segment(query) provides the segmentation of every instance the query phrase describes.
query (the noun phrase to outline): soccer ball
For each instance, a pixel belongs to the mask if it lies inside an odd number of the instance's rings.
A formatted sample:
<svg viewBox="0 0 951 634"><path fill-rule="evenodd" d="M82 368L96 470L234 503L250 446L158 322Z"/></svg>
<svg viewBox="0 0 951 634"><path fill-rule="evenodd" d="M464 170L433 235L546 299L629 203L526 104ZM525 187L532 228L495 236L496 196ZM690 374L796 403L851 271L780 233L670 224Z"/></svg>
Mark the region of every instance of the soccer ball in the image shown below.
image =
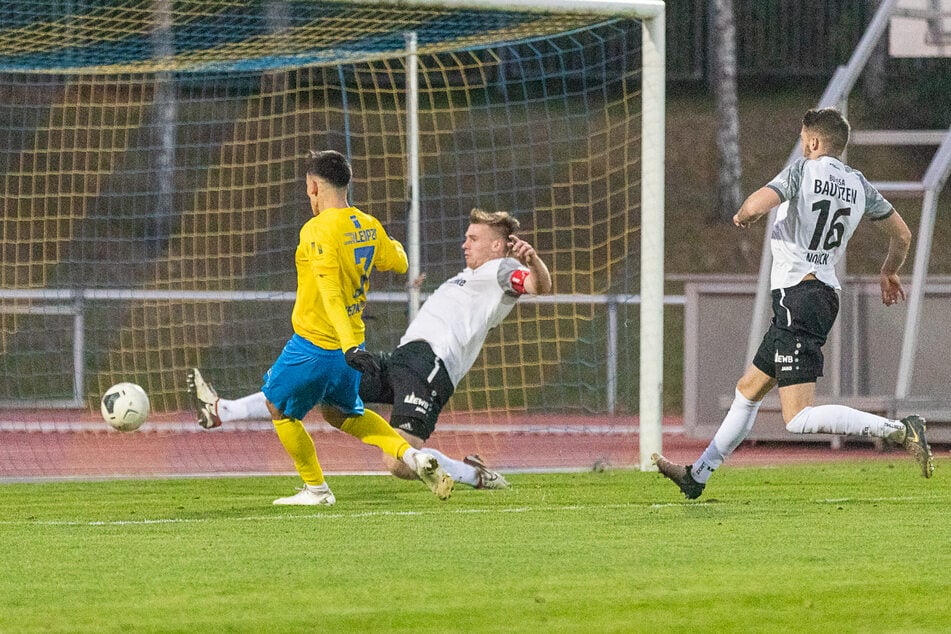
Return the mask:
<svg viewBox="0 0 951 634"><path fill-rule="evenodd" d="M150 408L149 398L143 388L136 384L129 382L123 382L110 387L104 394L101 400L101 413L106 422L115 429L121 431L135 431L146 421Z"/></svg>

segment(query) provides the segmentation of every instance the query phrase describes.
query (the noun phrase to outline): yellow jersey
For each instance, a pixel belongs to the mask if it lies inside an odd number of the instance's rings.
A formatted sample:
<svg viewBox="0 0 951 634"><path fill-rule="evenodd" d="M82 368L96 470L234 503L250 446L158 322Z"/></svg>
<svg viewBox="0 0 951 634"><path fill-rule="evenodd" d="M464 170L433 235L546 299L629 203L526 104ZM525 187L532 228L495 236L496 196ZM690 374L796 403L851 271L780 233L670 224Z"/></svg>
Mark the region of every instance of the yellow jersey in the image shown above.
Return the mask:
<svg viewBox="0 0 951 634"><path fill-rule="evenodd" d="M354 207L325 209L302 226L295 258L298 281L296 299L292 314L294 332L323 349L348 349L363 343L365 330L362 315L369 287L369 278L373 269L405 273L409 265L402 244L388 236L379 220Z"/></svg>

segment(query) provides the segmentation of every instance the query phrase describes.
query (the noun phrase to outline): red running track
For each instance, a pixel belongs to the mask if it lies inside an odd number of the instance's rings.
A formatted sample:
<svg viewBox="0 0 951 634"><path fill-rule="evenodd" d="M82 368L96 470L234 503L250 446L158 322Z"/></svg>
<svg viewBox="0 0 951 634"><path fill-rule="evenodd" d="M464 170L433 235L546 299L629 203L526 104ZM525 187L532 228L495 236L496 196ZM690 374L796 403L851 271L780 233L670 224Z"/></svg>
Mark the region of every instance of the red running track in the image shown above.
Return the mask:
<svg viewBox="0 0 951 634"><path fill-rule="evenodd" d="M194 423L190 413L182 412L154 416L140 431L129 433L112 432L96 415L88 412L6 412L0 418L0 480L83 479L122 477L201 476L236 474L293 474L293 467L268 422L227 426L214 430L202 430ZM640 461L635 417L471 415L445 416L428 444L457 458L477 452L492 466L507 471L592 469L597 463L610 467L632 467ZM896 450L880 451L868 442L847 444L835 451L826 443L744 443L731 458L730 465L765 465L845 459L895 459ZM312 432L323 469L329 473L383 472L378 449L370 447L318 420L307 419L308 427ZM664 418L663 452L669 459L682 463L693 462L709 441L684 436L680 417Z"/></svg>

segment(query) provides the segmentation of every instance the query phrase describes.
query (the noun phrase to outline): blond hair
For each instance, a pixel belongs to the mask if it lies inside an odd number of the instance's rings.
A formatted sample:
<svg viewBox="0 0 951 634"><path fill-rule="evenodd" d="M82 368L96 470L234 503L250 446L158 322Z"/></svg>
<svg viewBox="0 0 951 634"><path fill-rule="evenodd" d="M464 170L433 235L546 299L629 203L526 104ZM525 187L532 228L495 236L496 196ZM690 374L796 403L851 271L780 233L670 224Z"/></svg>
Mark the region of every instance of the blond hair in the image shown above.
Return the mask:
<svg viewBox="0 0 951 634"><path fill-rule="evenodd" d="M514 234L520 227L520 222L506 211L487 212L479 208L473 208L470 213L470 224L486 224L499 234L500 237L506 238L510 235Z"/></svg>

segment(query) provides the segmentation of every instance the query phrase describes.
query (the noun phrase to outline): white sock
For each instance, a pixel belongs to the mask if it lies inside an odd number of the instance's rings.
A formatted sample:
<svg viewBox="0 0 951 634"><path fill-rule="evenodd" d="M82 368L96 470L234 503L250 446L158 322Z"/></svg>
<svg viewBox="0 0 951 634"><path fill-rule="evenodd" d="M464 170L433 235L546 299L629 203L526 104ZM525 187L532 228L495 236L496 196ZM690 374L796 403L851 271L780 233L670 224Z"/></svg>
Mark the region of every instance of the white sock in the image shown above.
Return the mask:
<svg viewBox="0 0 951 634"><path fill-rule="evenodd" d="M896 432L904 433L904 426L900 421L896 421L841 405L820 405L822 406L807 407L800 411L786 426L787 430L793 433L820 433L885 438Z"/></svg>
<svg viewBox="0 0 951 634"><path fill-rule="evenodd" d="M266 405L266 398L262 391L234 400L219 399L217 405L217 413L222 422L228 422L248 420L271 420L271 415Z"/></svg>
<svg viewBox="0 0 951 634"><path fill-rule="evenodd" d="M325 482L320 485L310 485L305 483L305 487L311 491L317 493L329 493L330 491L328 484Z"/></svg>
<svg viewBox="0 0 951 634"><path fill-rule="evenodd" d="M417 464L416 461L416 456L421 452L411 446L407 448L401 457L402 462L403 462L415 472Z"/></svg>
<svg viewBox="0 0 951 634"><path fill-rule="evenodd" d="M479 480L477 471L474 467L463 462L449 457L435 449L427 447L424 447L421 452L426 453L435 457L443 469L458 483L466 484L474 487L478 485Z"/></svg>
<svg viewBox="0 0 951 634"><path fill-rule="evenodd" d="M728 412L711 442L691 468L691 475L698 482L704 483L708 481L711 474L716 469L726 460L748 435L754 423L761 401L751 401L742 395L739 390L735 390L735 397Z"/></svg>

